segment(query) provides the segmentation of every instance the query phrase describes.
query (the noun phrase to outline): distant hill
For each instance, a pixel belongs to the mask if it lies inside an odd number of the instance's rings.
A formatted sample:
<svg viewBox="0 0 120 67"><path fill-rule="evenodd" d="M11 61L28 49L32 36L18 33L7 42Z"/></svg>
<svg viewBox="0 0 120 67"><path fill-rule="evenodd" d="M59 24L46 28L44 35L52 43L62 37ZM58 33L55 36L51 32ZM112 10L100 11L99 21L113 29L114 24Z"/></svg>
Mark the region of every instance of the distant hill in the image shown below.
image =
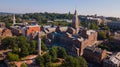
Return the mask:
<svg viewBox="0 0 120 67"><path fill-rule="evenodd" d="M12 15L13 13L1 12L0 11L0 16L3 16Z"/></svg>

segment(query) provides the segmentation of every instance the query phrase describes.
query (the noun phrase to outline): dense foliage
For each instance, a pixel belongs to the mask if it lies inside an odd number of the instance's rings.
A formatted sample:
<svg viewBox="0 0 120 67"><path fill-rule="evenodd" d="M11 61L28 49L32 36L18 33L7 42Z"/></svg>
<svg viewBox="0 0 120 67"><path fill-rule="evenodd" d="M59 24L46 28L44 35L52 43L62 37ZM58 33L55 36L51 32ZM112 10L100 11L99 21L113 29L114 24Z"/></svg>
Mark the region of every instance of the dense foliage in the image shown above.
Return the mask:
<svg viewBox="0 0 120 67"><path fill-rule="evenodd" d="M18 61L19 60L19 56L16 54L14 54L10 52L7 54L7 59L9 59L11 61Z"/></svg>
<svg viewBox="0 0 120 67"><path fill-rule="evenodd" d="M63 61L62 66L63 67L88 67L87 64L87 62L85 61L86 60L81 57L77 57L77 58L71 56L67 56L65 59L65 61Z"/></svg>
<svg viewBox="0 0 120 67"><path fill-rule="evenodd" d="M74 58L76 57L68 56L67 55L67 54L64 48L60 47L53 46L49 51L48 53L42 56L38 56L35 60L38 66L43 67L87 67L87 63L84 58L80 57ZM56 66L52 64L55 63L59 62L60 64L60 60L58 58L64 59L63 62L62 60L60 65L56 65Z"/></svg>
<svg viewBox="0 0 120 67"><path fill-rule="evenodd" d="M2 49L12 49L12 53L7 55L9 56L7 57L11 57L9 58L7 58L11 61L12 61L14 60L10 59L12 57L13 58L15 59L14 55L18 55L19 57L17 58L21 58L27 56L31 54L37 54L37 48L38 50L37 46L37 42L35 40L29 41L25 38L27 37L21 36L17 36L19 37L7 37L2 40L2 45L1 46L5 47ZM47 49L46 45L42 42L42 46L41 47L43 51L46 51Z"/></svg>

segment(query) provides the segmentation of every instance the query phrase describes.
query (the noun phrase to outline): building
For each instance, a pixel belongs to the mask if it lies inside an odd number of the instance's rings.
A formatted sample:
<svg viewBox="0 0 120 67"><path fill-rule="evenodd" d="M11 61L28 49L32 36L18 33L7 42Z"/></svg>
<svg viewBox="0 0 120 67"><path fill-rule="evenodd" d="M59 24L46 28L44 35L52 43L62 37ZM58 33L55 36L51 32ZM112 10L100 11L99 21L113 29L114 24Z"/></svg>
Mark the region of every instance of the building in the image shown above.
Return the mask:
<svg viewBox="0 0 120 67"><path fill-rule="evenodd" d="M119 52L115 54L114 54L111 56L106 58L103 62L103 67L120 67L120 52Z"/></svg>
<svg viewBox="0 0 120 67"><path fill-rule="evenodd" d="M105 50L100 49L102 48L98 48L94 46L87 46L84 50L84 54L82 55L86 58L85 59L91 62L97 63L101 64L101 63L107 56L107 51Z"/></svg>
<svg viewBox="0 0 120 67"><path fill-rule="evenodd" d="M80 22L78 18L77 11L75 11L72 21L72 23L70 27L63 27L57 26L53 32L49 33L48 32L46 38L45 42L49 47L55 45L60 46L65 48L69 54L75 56L79 56L83 54L83 52L84 48L88 46L89 45L94 45L97 40L97 32L93 30L88 30L79 26Z"/></svg>
<svg viewBox="0 0 120 67"><path fill-rule="evenodd" d="M99 25L103 23L103 20L101 18L91 17L87 17L87 21L88 20L91 22L96 22L97 25Z"/></svg>
<svg viewBox="0 0 120 67"><path fill-rule="evenodd" d="M113 29L120 30L120 22L108 22L107 25L109 28Z"/></svg>
<svg viewBox="0 0 120 67"><path fill-rule="evenodd" d="M6 27L4 22L0 22L0 28L5 28Z"/></svg>
<svg viewBox="0 0 120 67"><path fill-rule="evenodd" d="M6 28L0 28L0 36L4 38L9 36L10 38L12 35L12 34L11 30L10 30Z"/></svg>
<svg viewBox="0 0 120 67"><path fill-rule="evenodd" d="M33 39L37 36L37 32L40 32L40 27L36 21L31 21L31 24L29 24L26 22L20 23L16 23L15 20L15 14L13 17L13 24L10 28L13 34L18 36L22 35L25 36L29 39Z"/></svg>
<svg viewBox="0 0 120 67"><path fill-rule="evenodd" d="M10 26L11 32L12 30L13 35L17 35L18 36L22 35L22 28L24 27L20 26Z"/></svg>
<svg viewBox="0 0 120 67"><path fill-rule="evenodd" d="M40 28L40 26L38 25L29 25L22 28L22 34L28 38L29 39L33 39L37 37L37 33L41 31Z"/></svg>
<svg viewBox="0 0 120 67"><path fill-rule="evenodd" d="M113 39L112 43L113 41L113 45L115 45L119 47L120 47L120 31L118 31L114 33Z"/></svg>

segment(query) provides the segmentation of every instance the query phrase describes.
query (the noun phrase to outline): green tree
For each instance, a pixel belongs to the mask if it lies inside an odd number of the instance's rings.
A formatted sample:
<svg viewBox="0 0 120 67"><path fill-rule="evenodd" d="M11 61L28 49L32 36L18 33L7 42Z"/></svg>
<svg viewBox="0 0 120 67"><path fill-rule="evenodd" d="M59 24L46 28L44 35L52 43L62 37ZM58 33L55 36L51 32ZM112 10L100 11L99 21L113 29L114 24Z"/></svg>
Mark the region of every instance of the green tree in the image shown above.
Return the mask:
<svg viewBox="0 0 120 67"><path fill-rule="evenodd" d="M18 61L19 60L19 56L16 54L14 54L10 52L7 54L7 59L10 61Z"/></svg>
<svg viewBox="0 0 120 67"><path fill-rule="evenodd" d="M57 58L57 50L56 49L58 48L53 47L49 50L49 54L51 57L53 62L55 62Z"/></svg>
<svg viewBox="0 0 120 67"><path fill-rule="evenodd" d="M27 44L28 42L26 37L22 36L17 36L19 37L16 37L17 42L19 47L21 48L22 46Z"/></svg>
<svg viewBox="0 0 120 67"><path fill-rule="evenodd" d="M4 49L12 48L15 44L15 39L11 37L7 37L2 40L2 44L4 47Z"/></svg>
<svg viewBox="0 0 120 67"><path fill-rule="evenodd" d="M29 50L28 46L24 45L21 47L21 50L19 54L20 57L24 57L29 55Z"/></svg>
<svg viewBox="0 0 120 67"><path fill-rule="evenodd" d="M91 29L97 30L99 28L97 24L93 22L92 22L90 26L90 30Z"/></svg>
<svg viewBox="0 0 120 67"><path fill-rule="evenodd" d="M16 38L18 46L20 49L19 55L20 57L24 57L30 54L29 53L30 46L26 38L27 37L21 36L17 37Z"/></svg>
<svg viewBox="0 0 120 67"><path fill-rule="evenodd" d="M106 33L103 31L99 31L98 34L98 39L101 40L102 40L107 38Z"/></svg>
<svg viewBox="0 0 120 67"><path fill-rule="evenodd" d="M45 50L46 52L47 48L43 41L41 43L41 48L44 52Z"/></svg>
<svg viewBox="0 0 120 67"><path fill-rule="evenodd" d="M16 45L16 47L13 47L12 52L16 54L19 54L19 49Z"/></svg>
<svg viewBox="0 0 120 67"><path fill-rule="evenodd" d="M58 47L58 49L57 54L58 58L66 58L67 54L65 49L61 47Z"/></svg>
<svg viewBox="0 0 120 67"><path fill-rule="evenodd" d="M30 44L29 53L31 54L35 54L36 53L36 49L37 45L36 41L32 40L31 42L30 40Z"/></svg>
<svg viewBox="0 0 120 67"><path fill-rule="evenodd" d="M83 57L77 57L80 67L88 67L88 65L86 61Z"/></svg>
<svg viewBox="0 0 120 67"><path fill-rule="evenodd" d="M71 56L67 56L63 62L61 66L64 67L88 67L87 64L87 62L81 57L76 58Z"/></svg>
<svg viewBox="0 0 120 67"><path fill-rule="evenodd" d="M37 56L39 57L35 58L35 61L38 66L43 67L44 67L44 58L41 56Z"/></svg>
<svg viewBox="0 0 120 67"><path fill-rule="evenodd" d="M29 67L24 63L22 63L20 67Z"/></svg>
<svg viewBox="0 0 120 67"><path fill-rule="evenodd" d="M43 54L44 62L45 67L50 67L51 63L51 57L48 53L44 55Z"/></svg>

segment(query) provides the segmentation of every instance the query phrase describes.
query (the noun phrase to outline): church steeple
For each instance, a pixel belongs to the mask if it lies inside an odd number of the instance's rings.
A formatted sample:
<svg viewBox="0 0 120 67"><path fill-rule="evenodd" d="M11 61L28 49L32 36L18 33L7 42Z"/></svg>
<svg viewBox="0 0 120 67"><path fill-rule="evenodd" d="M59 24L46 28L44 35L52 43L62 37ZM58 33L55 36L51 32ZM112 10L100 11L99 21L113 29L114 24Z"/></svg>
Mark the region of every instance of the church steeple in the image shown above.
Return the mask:
<svg viewBox="0 0 120 67"><path fill-rule="evenodd" d="M76 29L80 28L79 27L79 20L77 12L77 11L76 9L72 20L72 27Z"/></svg>

